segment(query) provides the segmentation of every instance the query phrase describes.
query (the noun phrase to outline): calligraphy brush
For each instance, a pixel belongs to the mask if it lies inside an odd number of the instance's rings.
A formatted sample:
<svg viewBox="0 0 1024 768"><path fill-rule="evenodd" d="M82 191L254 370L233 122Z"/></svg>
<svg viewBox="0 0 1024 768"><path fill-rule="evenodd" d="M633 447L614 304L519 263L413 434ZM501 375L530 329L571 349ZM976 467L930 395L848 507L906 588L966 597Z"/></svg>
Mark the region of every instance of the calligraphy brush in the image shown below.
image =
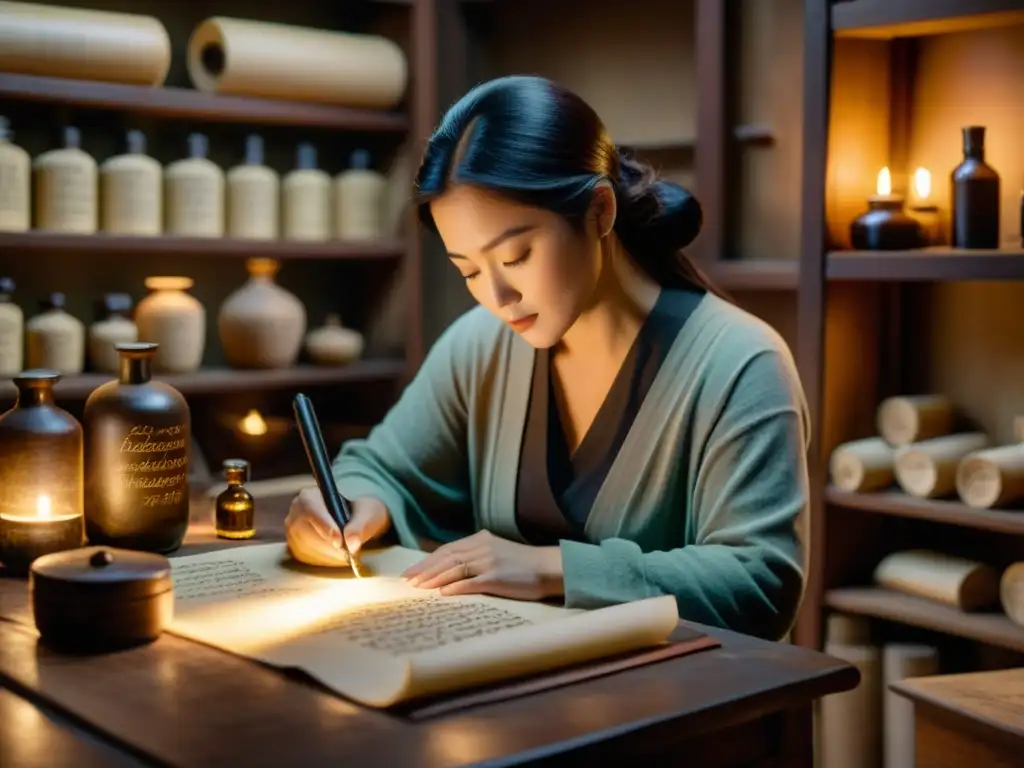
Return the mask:
<svg viewBox="0 0 1024 768"><path fill-rule="evenodd" d="M338 490L330 467L330 463L317 418L310 398L301 392L294 397L293 406L300 435L319 490L329 513L341 532L342 545L347 555L353 571L357 578L362 578L364 569L358 558L349 551L344 535L344 528L351 518L349 503Z"/></svg>

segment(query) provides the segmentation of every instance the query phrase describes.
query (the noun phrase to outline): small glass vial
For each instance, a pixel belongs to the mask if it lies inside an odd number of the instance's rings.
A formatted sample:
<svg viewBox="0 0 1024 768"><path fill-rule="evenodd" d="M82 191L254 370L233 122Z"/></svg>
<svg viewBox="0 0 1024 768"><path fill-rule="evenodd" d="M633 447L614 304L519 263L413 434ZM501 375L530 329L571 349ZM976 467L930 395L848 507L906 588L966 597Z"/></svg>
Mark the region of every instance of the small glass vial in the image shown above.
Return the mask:
<svg viewBox="0 0 1024 768"><path fill-rule="evenodd" d="M252 538L255 534L255 503L253 498L243 485L249 480L249 463L242 459L226 459L223 463L224 474L228 487L217 497L215 512L216 535L221 538L236 540Z"/></svg>

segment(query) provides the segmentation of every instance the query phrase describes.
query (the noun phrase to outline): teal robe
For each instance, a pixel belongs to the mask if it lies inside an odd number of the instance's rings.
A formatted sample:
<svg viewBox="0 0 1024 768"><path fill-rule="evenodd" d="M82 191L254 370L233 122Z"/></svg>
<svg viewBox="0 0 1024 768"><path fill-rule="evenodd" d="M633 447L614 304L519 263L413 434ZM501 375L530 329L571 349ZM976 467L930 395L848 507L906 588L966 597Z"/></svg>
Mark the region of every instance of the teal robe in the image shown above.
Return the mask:
<svg viewBox="0 0 1024 768"><path fill-rule="evenodd" d="M791 628L804 592L807 563L809 489L806 459L809 436L808 411L792 357L784 341L768 324L735 306L708 293L683 326L655 378L593 504L581 541L560 540L566 607L591 608L658 595L674 595L682 618L772 639L782 638ZM536 351L484 308L476 307L460 317L442 334L395 405L365 438L346 442L332 465L340 490L349 499L372 496L385 503L401 544L419 549L460 538L482 529L515 541L525 541L516 524L516 478Z"/></svg>

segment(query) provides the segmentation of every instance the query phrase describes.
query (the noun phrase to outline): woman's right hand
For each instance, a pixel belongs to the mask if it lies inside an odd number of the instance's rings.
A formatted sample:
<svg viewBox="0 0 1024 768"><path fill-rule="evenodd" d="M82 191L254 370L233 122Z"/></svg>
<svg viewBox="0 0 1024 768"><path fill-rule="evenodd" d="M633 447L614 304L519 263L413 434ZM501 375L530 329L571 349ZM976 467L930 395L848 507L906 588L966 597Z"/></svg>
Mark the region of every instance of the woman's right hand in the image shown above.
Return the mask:
<svg viewBox="0 0 1024 768"><path fill-rule="evenodd" d="M342 535L327 509L318 487L304 488L291 503L285 522L286 539L290 552L295 559L308 564L320 566L348 566L348 558L342 543ZM367 497L350 501L352 516L344 531L344 540L349 550L354 554L368 541L382 536L390 526L390 518L385 505L378 499Z"/></svg>

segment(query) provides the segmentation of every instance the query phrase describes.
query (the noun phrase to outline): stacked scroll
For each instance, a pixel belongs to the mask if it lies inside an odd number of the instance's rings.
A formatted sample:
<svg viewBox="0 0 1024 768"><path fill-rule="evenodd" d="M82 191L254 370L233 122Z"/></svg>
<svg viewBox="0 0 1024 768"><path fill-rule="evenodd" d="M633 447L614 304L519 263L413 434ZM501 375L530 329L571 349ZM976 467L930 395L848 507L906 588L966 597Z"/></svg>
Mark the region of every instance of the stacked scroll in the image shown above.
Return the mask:
<svg viewBox="0 0 1024 768"><path fill-rule="evenodd" d="M831 454L830 471L834 485L842 491L856 493L889 490L894 484L909 496L922 499L946 499L954 496L973 509L1024 508L1024 416L1015 420L1016 442L995 445L987 433L958 427L962 420L951 400L941 395L915 395L890 398L882 402L877 412L878 435L841 444ZM1013 563L1001 571L988 564L925 549L892 552L879 563L873 574L878 586L934 601L965 612L983 611L1000 607L1014 623L1024 626L1024 562Z"/></svg>
<svg viewBox="0 0 1024 768"><path fill-rule="evenodd" d="M957 428L958 414L952 402L942 395L914 395L888 398L882 402L877 411L877 435L840 444L831 454L830 469L833 483L842 491L863 493L887 489L895 483L907 494L919 498L940 499L956 495L966 504L975 508L1010 508L1024 503L1024 416L1016 420L1016 441L997 446L985 432Z"/></svg>
<svg viewBox="0 0 1024 768"><path fill-rule="evenodd" d="M397 108L405 93L409 79L407 56L397 42L381 35L317 29L240 18L210 17L198 24L187 41L172 41L162 20L142 14L101 11L38 3L0 1L0 71L36 75L162 87L170 70L173 48L185 48L187 73L196 89L202 92L319 103L369 109Z"/></svg>

